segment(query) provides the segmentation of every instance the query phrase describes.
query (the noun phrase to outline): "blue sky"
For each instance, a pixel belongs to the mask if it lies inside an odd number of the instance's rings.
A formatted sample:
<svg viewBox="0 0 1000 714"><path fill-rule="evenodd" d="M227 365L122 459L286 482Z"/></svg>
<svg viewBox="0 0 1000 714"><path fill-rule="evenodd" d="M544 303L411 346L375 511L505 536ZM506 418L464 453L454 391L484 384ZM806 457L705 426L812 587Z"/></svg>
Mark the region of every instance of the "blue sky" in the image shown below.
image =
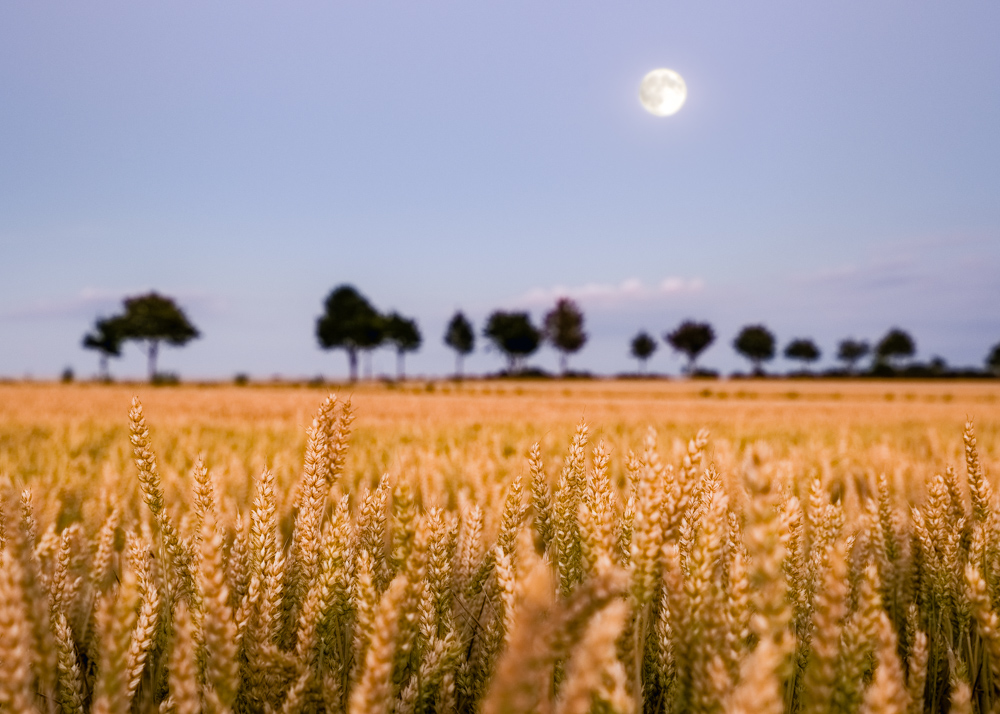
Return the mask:
<svg viewBox="0 0 1000 714"><path fill-rule="evenodd" d="M324 296L337 284L353 283L379 307L414 315L425 334L425 347L407 361L411 373L446 374L454 363L440 336L451 313L461 307L479 327L493 308L530 309L537 321L560 293L576 297L586 311L591 340L572 365L607 373L629 369L628 340L641 328L660 334L688 317L713 321L720 338L701 361L727 371L741 366L729 343L742 324L765 322L780 338L813 337L829 362L838 339L850 335L874 340L895 324L914 334L920 358L942 355L952 364L979 364L1000 335L1000 9L996 2L536 3L264 2L62 3L24 0L0 5L0 375L50 377L69 364L82 376L96 372L96 357L78 346L95 317L115 311L122 297L153 289L177 297L205 337L161 356L161 367L190 377L346 375L345 356L319 350L313 328ZM656 66L680 71L688 84L688 102L673 118L652 117L637 102L638 81ZM133 347L111 369L120 376L142 376L145 362ZM503 360L480 347L467 364L473 372L498 369ZM681 363L662 345L650 367L676 373ZM377 371L392 372L394 359L387 350L374 358ZM556 354L544 348L532 362L554 368Z"/></svg>

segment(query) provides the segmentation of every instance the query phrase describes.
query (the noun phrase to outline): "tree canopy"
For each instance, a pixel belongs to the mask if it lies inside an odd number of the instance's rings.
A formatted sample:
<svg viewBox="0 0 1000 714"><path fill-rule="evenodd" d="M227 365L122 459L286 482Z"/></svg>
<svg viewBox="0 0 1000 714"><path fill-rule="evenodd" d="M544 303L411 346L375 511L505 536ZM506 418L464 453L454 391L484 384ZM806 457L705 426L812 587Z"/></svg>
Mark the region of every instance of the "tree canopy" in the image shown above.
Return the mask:
<svg viewBox="0 0 1000 714"><path fill-rule="evenodd" d="M855 370L856 363L868 355L871 351L871 347L867 341L850 338L846 338L839 343L837 357L838 360L844 362L848 365L848 370L853 373Z"/></svg>
<svg viewBox="0 0 1000 714"><path fill-rule="evenodd" d="M505 355L508 361L508 371L512 373L522 370L525 358L537 351L543 334L532 323L528 312L515 312L495 311L488 318L483 335L499 350Z"/></svg>
<svg viewBox="0 0 1000 714"><path fill-rule="evenodd" d="M763 324L744 326L733 342L735 350L750 361L756 374L762 374L762 363L773 359L775 352L775 337Z"/></svg>
<svg viewBox="0 0 1000 714"><path fill-rule="evenodd" d="M875 348L875 355L879 363L893 365L903 358L912 357L916 351L916 346L914 341L908 333L898 328L892 328L880 339Z"/></svg>
<svg viewBox="0 0 1000 714"><path fill-rule="evenodd" d="M351 285L341 285L332 290L324 302L324 310L317 320L316 333L319 344L324 349L344 349L348 355L351 382L357 381L357 356L359 350L372 349L380 344L384 337L384 319L368 300Z"/></svg>
<svg viewBox="0 0 1000 714"><path fill-rule="evenodd" d="M101 377L105 379L110 379L108 365L109 357L120 357L122 348L125 338L121 316L106 318L98 318L92 331L86 334L82 341L82 346L86 349L96 350L100 356L99 360Z"/></svg>
<svg viewBox="0 0 1000 714"><path fill-rule="evenodd" d="M461 379L462 373L462 359L473 351L475 343L475 334L471 323L461 311L457 311L452 317L447 326L444 337L444 343L456 352L456 376Z"/></svg>
<svg viewBox="0 0 1000 714"><path fill-rule="evenodd" d="M819 360L822 352L812 339L798 338L789 342L785 347L784 354L786 358L802 362L807 364Z"/></svg>
<svg viewBox="0 0 1000 714"><path fill-rule="evenodd" d="M566 297L559 299L554 308L545 315L543 323L543 332L545 337L560 353L560 366L563 373L567 372L567 365L568 355L579 351L585 344L588 337L584 329L584 319L583 314L576 302Z"/></svg>
<svg viewBox="0 0 1000 714"><path fill-rule="evenodd" d="M640 331L632 340L630 344L630 354L639 361L641 371L645 371L647 361L657 349L658 346L653 337L644 331Z"/></svg>
<svg viewBox="0 0 1000 714"><path fill-rule="evenodd" d="M715 338L714 330L709 323L686 320L671 332L665 334L664 339L674 350L683 354L687 357L688 363L685 369L688 374L693 374L698 356L712 344Z"/></svg>
<svg viewBox="0 0 1000 714"><path fill-rule="evenodd" d="M404 353L416 351L422 343L422 337L417 324L415 320L405 317L393 311L384 319L384 329L385 339L396 347L397 355L397 378L401 380L404 378Z"/></svg>
<svg viewBox="0 0 1000 714"><path fill-rule="evenodd" d="M199 337L200 333L173 299L153 292L124 299L124 313L120 316L113 318L123 341L137 341L147 354L149 378L152 382L157 377L157 360L160 343L165 343L172 346L182 346Z"/></svg>

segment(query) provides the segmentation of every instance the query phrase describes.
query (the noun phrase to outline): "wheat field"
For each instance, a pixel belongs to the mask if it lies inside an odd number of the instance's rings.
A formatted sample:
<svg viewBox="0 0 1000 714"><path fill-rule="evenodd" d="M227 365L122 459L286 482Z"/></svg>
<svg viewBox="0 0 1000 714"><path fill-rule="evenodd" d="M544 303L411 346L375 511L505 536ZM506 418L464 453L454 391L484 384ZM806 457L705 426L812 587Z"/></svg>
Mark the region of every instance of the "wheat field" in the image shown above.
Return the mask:
<svg viewBox="0 0 1000 714"><path fill-rule="evenodd" d="M1000 466L1000 386L992 382L801 382L476 382L357 386L333 396L312 388L1 384L0 408L0 710L20 712L735 712L1000 712L1000 510L994 478Z"/></svg>

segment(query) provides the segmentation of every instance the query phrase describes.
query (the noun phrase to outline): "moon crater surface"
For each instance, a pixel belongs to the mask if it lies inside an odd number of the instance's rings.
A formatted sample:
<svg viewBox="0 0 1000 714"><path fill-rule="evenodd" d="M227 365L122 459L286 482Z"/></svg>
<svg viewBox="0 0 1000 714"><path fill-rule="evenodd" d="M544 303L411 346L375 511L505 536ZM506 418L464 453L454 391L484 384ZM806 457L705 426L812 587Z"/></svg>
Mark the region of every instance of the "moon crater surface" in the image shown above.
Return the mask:
<svg viewBox="0 0 1000 714"><path fill-rule="evenodd" d="M646 74L640 84L639 91L639 98L642 105L647 111L656 116L670 116L676 113L684 104L687 96L687 88L684 79L676 72L670 69L662 68L653 70Z"/></svg>

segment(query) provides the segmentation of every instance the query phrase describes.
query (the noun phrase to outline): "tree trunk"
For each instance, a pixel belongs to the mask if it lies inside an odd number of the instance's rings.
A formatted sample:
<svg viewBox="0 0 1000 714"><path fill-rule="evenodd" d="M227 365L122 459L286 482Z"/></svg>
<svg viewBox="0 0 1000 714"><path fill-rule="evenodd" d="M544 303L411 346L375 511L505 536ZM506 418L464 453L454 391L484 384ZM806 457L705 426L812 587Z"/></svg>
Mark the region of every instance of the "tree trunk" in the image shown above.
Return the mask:
<svg viewBox="0 0 1000 714"><path fill-rule="evenodd" d="M348 348L347 351L349 363L350 382L353 383L357 382L358 376L358 357L356 349Z"/></svg>
<svg viewBox="0 0 1000 714"><path fill-rule="evenodd" d="M157 373L157 361L159 341L157 340L150 340L147 351L148 359L148 370L150 382L153 382Z"/></svg>
<svg viewBox="0 0 1000 714"><path fill-rule="evenodd" d="M401 350L397 350L397 381L403 381L405 377L404 360L404 352Z"/></svg>
<svg viewBox="0 0 1000 714"><path fill-rule="evenodd" d="M568 370L568 356L566 352L560 352L560 365L562 376L565 376Z"/></svg>
<svg viewBox="0 0 1000 714"><path fill-rule="evenodd" d="M100 377L104 381L108 381L110 376L109 373L109 358L107 354L102 353L100 357L99 364Z"/></svg>
<svg viewBox="0 0 1000 714"><path fill-rule="evenodd" d="M456 379L460 381L463 376L463 356L461 352L456 351Z"/></svg>

